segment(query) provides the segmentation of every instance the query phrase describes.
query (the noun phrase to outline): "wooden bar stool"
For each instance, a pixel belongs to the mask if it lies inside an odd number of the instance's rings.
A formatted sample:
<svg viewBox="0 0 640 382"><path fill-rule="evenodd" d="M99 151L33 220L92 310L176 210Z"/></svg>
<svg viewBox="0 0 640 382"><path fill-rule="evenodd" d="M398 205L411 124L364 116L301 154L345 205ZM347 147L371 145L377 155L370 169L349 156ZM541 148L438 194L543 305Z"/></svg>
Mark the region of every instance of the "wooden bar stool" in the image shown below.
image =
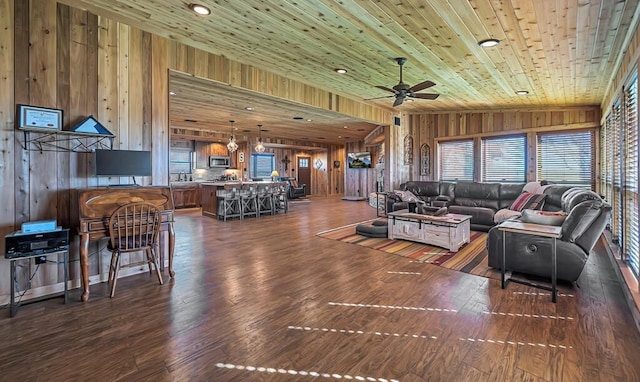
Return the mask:
<svg viewBox="0 0 640 382"><path fill-rule="evenodd" d="M258 196L257 194L258 206L259 211L258 215L268 214L272 215L274 214L273 193L271 185L261 185L258 189Z"/></svg>
<svg viewBox="0 0 640 382"><path fill-rule="evenodd" d="M229 218L237 217L241 218L241 214L240 195L238 191L235 187L231 188L226 188L226 185L225 188L216 191L216 195L218 199L218 219L222 218L225 222Z"/></svg>
<svg viewBox="0 0 640 382"><path fill-rule="evenodd" d="M244 184L240 192L241 220L245 217L250 216L258 217L259 212L258 205L257 193L255 187L252 185L248 185Z"/></svg>

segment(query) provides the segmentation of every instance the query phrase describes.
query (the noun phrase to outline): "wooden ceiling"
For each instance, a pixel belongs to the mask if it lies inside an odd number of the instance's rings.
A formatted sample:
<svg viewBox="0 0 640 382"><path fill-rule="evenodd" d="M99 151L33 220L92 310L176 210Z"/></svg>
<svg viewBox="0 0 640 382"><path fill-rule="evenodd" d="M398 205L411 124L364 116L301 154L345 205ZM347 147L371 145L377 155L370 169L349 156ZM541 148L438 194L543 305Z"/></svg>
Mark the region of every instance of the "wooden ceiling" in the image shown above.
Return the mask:
<svg viewBox="0 0 640 382"><path fill-rule="evenodd" d="M404 82L411 85L428 79L436 83L428 92L440 93L439 99L406 102L395 110L410 113L450 110L466 110L558 106L599 105L603 99L621 56L637 8L639 0L401 0L394 1L362 0L341 1L329 0L248 0L236 1L196 0L212 10L211 16L196 16L188 7L188 2L171 0L59 0L65 3L219 55L351 98L361 100L389 95L375 85L391 87L398 83L398 68L394 57L407 57L408 61L404 67ZM197 81L193 94L180 92L172 101L172 123L182 123L206 104L219 111L197 117L201 127L216 125L216 121L233 119L238 107L252 103L277 109L284 105L280 118L264 111L252 115L251 123L262 122L267 129L276 124L287 128L278 131L278 136L299 138L327 133L333 137L345 125L362 123L272 99L265 99L255 94L235 94L219 84L211 83L212 89L206 90L206 84ZM298 115L318 122L317 129L303 129L304 122L292 122L291 118ZM477 42L489 38L500 39L500 44L491 48L480 48ZM187 80L173 75L171 87L178 93ZM367 101L383 107L391 107L393 97ZM230 98L223 106L211 93ZM335 68L346 68L348 73L340 75L334 72ZM527 96L516 95L519 90L529 91ZM240 129L258 129L244 124ZM368 132L376 127L368 125Z"/></svg>
<svg viewBox="0 0 640 382"><path fill-rule="evenodd" d="M234 120L234 134L239 142L255 138L259 135L257 125L262 125L262 137L269 141L288 140L334 144L338 144L350 141L360 141L377 126L369 122L357 120L338 113L293 102L219 83L211 80L199 78L172 70L169 75L172 94L170 98L170 121L172 127L191 131L215 132L214 137L223 141L230 135L232 125L229 121ZM212 135L206 134L204 140L208 140ZM197 139L197 134L190 137Z"/></svg>

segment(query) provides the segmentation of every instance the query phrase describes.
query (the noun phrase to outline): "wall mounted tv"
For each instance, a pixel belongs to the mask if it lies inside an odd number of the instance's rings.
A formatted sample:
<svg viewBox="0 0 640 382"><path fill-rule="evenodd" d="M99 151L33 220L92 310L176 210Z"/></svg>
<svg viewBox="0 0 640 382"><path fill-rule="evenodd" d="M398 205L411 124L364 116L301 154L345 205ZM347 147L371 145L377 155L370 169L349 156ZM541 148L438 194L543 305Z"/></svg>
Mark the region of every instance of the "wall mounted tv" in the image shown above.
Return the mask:
<svg viewBox="0 0 640 382"><path fill-rule="evenodd" d="M95 166L97 176L152 176L151 151L114 150L109 150L95 149Z"/></svg>
<svg viewBox="0 0 640 382"><path fill-rule="evenodd" d="M371 152L360 152L358 153L348 153L347 162L349 168L371 168Z"/></svg>

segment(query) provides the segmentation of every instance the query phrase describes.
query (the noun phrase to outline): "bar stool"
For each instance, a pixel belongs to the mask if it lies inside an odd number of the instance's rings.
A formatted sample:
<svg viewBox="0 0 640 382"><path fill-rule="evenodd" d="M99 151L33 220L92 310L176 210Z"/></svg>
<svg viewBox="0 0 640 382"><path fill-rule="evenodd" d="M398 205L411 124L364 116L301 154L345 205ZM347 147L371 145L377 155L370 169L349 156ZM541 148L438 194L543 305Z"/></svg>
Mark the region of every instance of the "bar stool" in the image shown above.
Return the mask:
<svg viewBox="0 0 640 382"><path fill-rule="evenodd" d="M258 217L259 210L258 209L257 194L254 186L244 184L240 192L241 216L241 220L245 217L250 216Z"/></svg>
<svg viewBox="0 0 640 382"><path fill-rule="evenodd" d="M270 185L261 185L258 189L257 199L258 203L258 211L259 209L258 215L267 214L274 215L273 193Z"/></svg>
<svg viewBox="0 0 640 382"><path fill-rule="evenodd" d="M239 193L235 187L228 189L220 189L216 191L216 195L218 199L218 212L217 214L219 220L222 217L226 223L227 218L240 217L241 219L241 212L240 197Z"/></svg>
<svg viewBox="0 0 640 382"><path fill-rule="evenodd" d="M273 199L274 213L284 212L285 214L288 210L288 201L286 193L286 184L281 182L274 185L273 190Z"/></svg>

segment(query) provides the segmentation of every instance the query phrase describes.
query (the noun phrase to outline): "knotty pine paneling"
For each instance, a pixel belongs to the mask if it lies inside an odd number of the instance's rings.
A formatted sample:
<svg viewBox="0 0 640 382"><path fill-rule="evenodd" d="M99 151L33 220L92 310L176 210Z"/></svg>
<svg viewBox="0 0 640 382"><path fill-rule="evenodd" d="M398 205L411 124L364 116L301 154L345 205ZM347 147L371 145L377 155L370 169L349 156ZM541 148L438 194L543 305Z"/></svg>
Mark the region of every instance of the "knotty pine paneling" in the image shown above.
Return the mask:
<svg viewBox="0 0 640 382"><path fill-rule="evenodd" d="M349 169L347 165L347 154L353 152L364 152L368 151L372 153L372 167L377 162L376 151L371 148L364 145L364 142L348 142L345 146L345 150L344 157L342 161L345 173L344 196L368 197L369 193L376 191L376 176L374 168L366 169Z"/></svg>
<svg viewBox="0 0 640 382"><path fill-rule="evenodd" d="M11 202L15 199L15 181L14 152L15 141L14 134L14 128L15 100L13 91L1 91L0 96L0 200L6 201L0 204L0 235L5 235L14 231L15 217L15 204ZM13 0L0 0L0 50L0 89L13 89L15 85L14 72L14 31L13 27L14 17ZM3 276L9 273L4 273L0 280L0 291L8 290L10 286L10 279ZM3 256L0 260L0 270L8 272L8 262ZM0 249L4 254L4 239L0 243Z"/></svg>
<svg viewBox="0 0 640 382"><path fill-rule="evenodd" d="M387 124L391 119L391 112L362 102L338 96L327 91L319 89L291 79L261 70L253 66L240 63L190 47L172 40L168 45L168 62L170 68L197 76L214 80L247 89L289 100L303 103L307 105L337 112L376 123Z"/></svg>
<svg viewBox="0 0 640 382"><path fill-rule="evenodd" d="M392 187L397 187L400 183L410 180L435 180L437 161L437 141L518 133L529 133L528 140L535 139L535 132L575 129L599 129L600 109L596 106L581 107L546 109L494 111L454 112L406 115L401 118L402 126L391 127L387 145L390 156ZM431 147L430 168L430 175L420 175L420 147L424 142ZM408 135L413 136L413 165L405 165L403 160L404 138ZM531 146L528 153L529 163L527 171L528 179L535 179L535 150Z"/></svg>
<svg viewBox="0 0 640 382"><path fill-rule="evenodd" d="M629 78L633 71L637 70L640 58L640 28L636 28L635 34L632 37L626 52L621 60L619 68L613 77L604 99L601 105L602 111L603 120L610 111L613 104L617 99L621 97L623 87L625 83Z"/></svg>

